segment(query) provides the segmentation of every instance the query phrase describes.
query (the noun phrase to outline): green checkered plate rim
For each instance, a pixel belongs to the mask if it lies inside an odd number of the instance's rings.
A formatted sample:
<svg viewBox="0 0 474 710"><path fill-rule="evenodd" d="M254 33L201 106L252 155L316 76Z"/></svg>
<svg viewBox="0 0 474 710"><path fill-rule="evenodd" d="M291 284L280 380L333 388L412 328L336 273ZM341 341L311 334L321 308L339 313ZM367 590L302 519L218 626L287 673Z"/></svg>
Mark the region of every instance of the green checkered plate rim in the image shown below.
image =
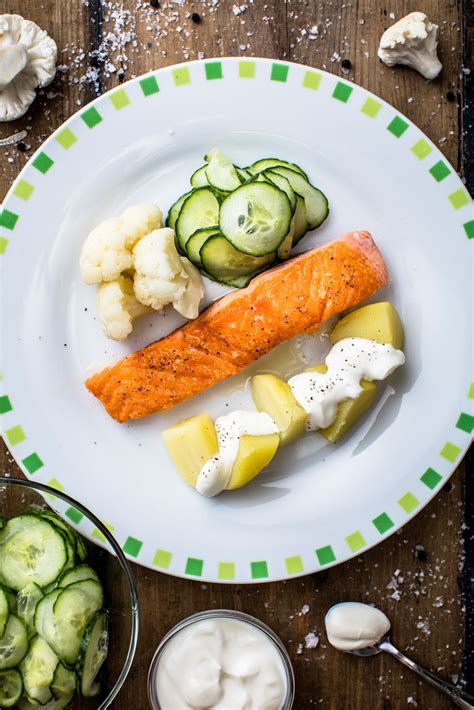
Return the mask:
<svg viewBox="0 0 474 710"><path fill-rule="evenodd" d="M47 186L48 175L57 169L63 151L65 156L74 150L85 133L98 130L115 116L123 116L137 102L146 100L153 111L154 101L172 100L173 91L183 92L194 83L217 86L229 79L245 82L260 81L282 91L296 83L303 92L320 92L322 87L329 88L328 97L338 105L357 105L357 112L386 134L386 140L398 141L412 158L423 165L426 179L439 185L439 199L446 201L458 225L459 233L466 241L474 239L474 218L468 193L452 167L428 138L405 117L382 100L358 86L321 70L273 60L228 58L191 62L158 70L133 80L101 96L73 116L51 136L29 162L9 191L0 214L0 269L8 263L9 242L13 240L31 199ZM466 383L465 404L443 440L439 441L438 454L421 468L411 490L402 490L395 500L388 502L386 510L377 511L360 529L341 531L341 539L316 542L310 552L297 550L281 557L280 561L248 558L247 562L231 560L223 553L221 561L207 562L205 550L191 550L189 555L177 555L173 549L139 539L133 530L133 521L129 530L115 528L115 521L103 521L118 538L123 549L129 558L149 567L179 576L226 583L260 582L307 574L339 563L368 549L396 531L427 504L458 465L470 442L474 423L472 412L474 385ZM25 474L62 491L67 488L62 475L55 472L41 454L41 442L35 442L15 413L15 393L8 390L8 371L3 379L4 388L0 395L0 418L3 438ZM57 500L55 505L69 522L101 545L103 541L100 531L87 529L87 521L73 508L64 509Z"/></svg>

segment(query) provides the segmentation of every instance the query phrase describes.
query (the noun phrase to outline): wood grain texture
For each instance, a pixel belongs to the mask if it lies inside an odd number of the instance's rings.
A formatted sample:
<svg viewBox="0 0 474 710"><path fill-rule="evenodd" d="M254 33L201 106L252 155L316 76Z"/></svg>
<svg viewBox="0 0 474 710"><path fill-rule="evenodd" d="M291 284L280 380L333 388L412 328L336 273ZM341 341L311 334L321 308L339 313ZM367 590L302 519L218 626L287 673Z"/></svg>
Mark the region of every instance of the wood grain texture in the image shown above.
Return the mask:
<svg viewBox="0 0 474 710"><path fill-rule="evenodd" d="M409 0L347 2L303 0L238 2L222 1L215 6L210 2L165 2L155 11L143 0L125 0L122 4L126 27L134 27L135 43L119 43L108 55L118 72L106 71L105 64L87 56L87 52L107 42L107 33L117 30L116 5L102 7L98 0L21 0L21 12L48 30L64 50L61 61L69 66L37 101L24 119L0 127L0 138L27 127L30 150L0 149L0 198L4 194L32 151L79 105L89 101L94 95L142 72L184 60L225 55L266 56L296 61L323 68L354 81L382 96L420 126L460 171L462 154L460 115L462 100L461 67L461 10L456 0L421 0L415 5ZM161 635L186 615L208 608L234 608L254 614L274 628L287 645L295 668L297 688L295 708L304 710L315 707L333 710L392 709L418 707L424 710L448 710L451 706L429 687L421 684L391 659L379 656L365 661L339 653L328 647L323 634L323 616L332 603L347 599L371 600L389 613L393 621L393 640L427 666L447 676L460 674L464 640L464 624L458 578L462 555L462 534L464 481L462 466L450 483L424 511L404 529L358 559L318 574L281 583L254 586L221 586L171 578L134 566L143 616L140 643L132 671L114 709L147 708L146 678L149 662ZM390 69L380 64L375 54L382 31L397 18L414 9L424 10L441 25L440 53L444 66L442 76L430 85L408 68ZM0 466L10 475L21 475L2 443ZM19 12L20 0L0 0L0 12ZM312 631L321 637L317 649L305 649L305 635ZM88 67L97 75L95 84L82 80ZM349 59L353 69L344 74L339 59ZM189 17L191 12L198 12L202 21L195 25ZM234 4L247 7L241 14L234 14ZM415 551L416 545L422 545L428 556ZM300 612L308 603L309 613Z"/></svg>

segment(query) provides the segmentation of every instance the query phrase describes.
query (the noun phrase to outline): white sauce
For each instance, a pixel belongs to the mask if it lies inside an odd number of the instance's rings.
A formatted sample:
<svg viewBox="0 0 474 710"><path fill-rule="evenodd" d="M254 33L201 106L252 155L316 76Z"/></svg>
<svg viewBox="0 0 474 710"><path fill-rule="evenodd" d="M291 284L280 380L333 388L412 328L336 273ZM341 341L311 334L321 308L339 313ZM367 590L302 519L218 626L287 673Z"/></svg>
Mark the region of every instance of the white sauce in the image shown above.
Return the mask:
<svg viewBox="0 0 474 710"><path fill-rule="evenodd" d="M205 708L209 710L280 710L285 700L287 688L285 670L279 651L268 637L257 628L243 621L233 619L218 618L198 621L180 631L167 645L158 663L155 681L159 703L162 710L181 710Z"/></svg>
<svg viewBox="0 0 474 710"><path fill-rule="evenodd" d="M389 376L396 368L405 363L405 355L390 344L382 344L363 338L346 338L335 344L327 356L326 363L328 368L327 373L305 372L292 377L288 382L295 398L308 414L307 428L311 430L328 427L333 423L336 417L338 404L350 398L356 398L361 392L360 380L382 380Z"/></svg>
<svg viewBox="0 0 474 710"><path fill-rule="evenodd" d="M211 497L220 493L227 487L238 451L240 437L244 435L266 435L280 432L272 418L267 413L237 410L227 415L217 418L215 425L218 440L219 450L218 454L205 463L201 469L196 484L196 490L202 495Z"/></svg>
<svg viewBox="0 0 474 710"><path fill-rule="evenodd" d="M370 647L377 643L389 630L391 626L390 621L384 613L377 609L366 604L355 602L348 602L335 605L328 612L325 619L326 632L329 642L337 649L347 651Z"/></svg>

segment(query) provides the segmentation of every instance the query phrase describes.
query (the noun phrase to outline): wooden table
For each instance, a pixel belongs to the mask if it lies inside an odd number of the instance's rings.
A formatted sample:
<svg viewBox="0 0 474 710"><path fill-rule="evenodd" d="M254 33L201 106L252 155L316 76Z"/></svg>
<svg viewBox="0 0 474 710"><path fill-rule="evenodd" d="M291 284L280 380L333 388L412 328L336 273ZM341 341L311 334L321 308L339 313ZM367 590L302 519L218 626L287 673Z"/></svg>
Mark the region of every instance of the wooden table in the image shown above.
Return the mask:
<svg viewBox="0 0 474 710"><path fill-rule="evenodd" d="M421 0L415 4L406 0L352 2L260 0L152 3L147 0L124 0L120 3L86 0L0 0L0 12L20 12L47 30L59 44L61 69L54 83L39 97L24 118L12 124L0 124L0 138L26 128L28 134L18 146L0 149L0 196L4 194L30 155L62 121L101 92L145 71L188 59L229 55L268 56L325 68L369 88L409 116L442 150L459 172L463 170L462 110L463 106L462 61L464 27L460 0ZM146 674L153 651L164 632L189 613L213 607L233 608L252 613L272 626L287 644L294 666L297 684L296 709L316 707L335 710L396 709L406 707L446 709L451 705L387 656L364 661L337 652L327 645L322 627L326 609L338 600L353 599L373 601L393 618L393 640L415 658L447 677L461 677L461 665L474 683L474 658L466 649L465 610L472 613L473 599L469 595L469 574L461 572L464 537L466 549L474 559L472 539L463 527L466 489L462 466L430 505L405 528L363 556L338 567L299 579L257 586L221 586L176 579L138 567L134 568L141 602L142 630L134 667L114 709L147 708ZM376 57L379 36L388 25L413 9L423 10L441 26L440 55L445 68L440 78L430 84L412 70L385 68ZM2 443L0 467L10 475L22 475ZM305 649L305 636L313 630L321 639L316 649ZM106 59L103 52L89 54L106 45L110 50ZM131 42L124 34L131 30Z"/></svg>

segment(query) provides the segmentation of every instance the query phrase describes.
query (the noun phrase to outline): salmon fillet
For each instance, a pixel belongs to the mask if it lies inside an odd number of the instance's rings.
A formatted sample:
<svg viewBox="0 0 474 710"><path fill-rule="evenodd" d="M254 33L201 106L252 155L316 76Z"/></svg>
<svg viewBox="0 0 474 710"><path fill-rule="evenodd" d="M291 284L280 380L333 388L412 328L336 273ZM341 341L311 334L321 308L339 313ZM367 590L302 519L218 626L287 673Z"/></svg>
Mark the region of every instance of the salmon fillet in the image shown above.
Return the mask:
<svg viewBox="0 0 474 710"><path fill-rule="evenodd" d="M368 232L353 231L331 242L309 251L257 277L244 289L233 291L213 304L198 317L172 333L95 374L86 381L86 386L102 403L111 417L120 422L140 418L155 412L164 411L237 373L280 343L304 332L314 331L326 319L360 303L386 284L388 276L383 257Z"/></svg>

